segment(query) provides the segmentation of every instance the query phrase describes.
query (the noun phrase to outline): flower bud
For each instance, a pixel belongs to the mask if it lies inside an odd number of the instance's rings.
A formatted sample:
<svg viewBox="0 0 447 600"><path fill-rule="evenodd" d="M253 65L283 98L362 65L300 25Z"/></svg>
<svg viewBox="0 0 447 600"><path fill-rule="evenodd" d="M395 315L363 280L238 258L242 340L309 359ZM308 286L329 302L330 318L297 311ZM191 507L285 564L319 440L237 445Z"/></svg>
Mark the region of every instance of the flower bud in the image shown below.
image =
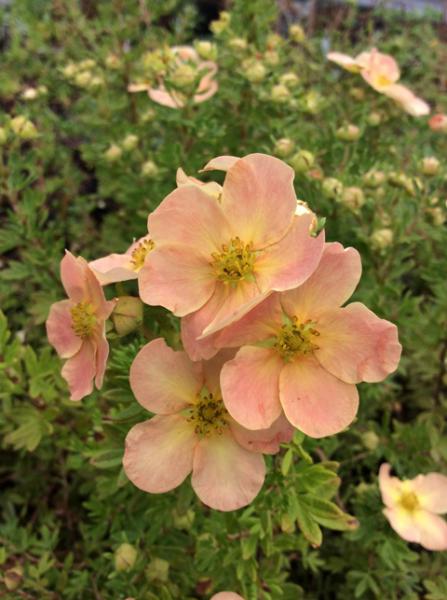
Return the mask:
<svg viewBox="0 0 447 600"><path fill-rule="evenodd" d="M372 188L376 188L383 184L386 180L386 176L384 172L379 170L372 169L363 175L363 182L366 187Z"/></svg>
<svg viewBox="0 0 447 600"><path fill-rule="evenodd" d="M265 78L267 71L264 65L259 61L250 59L249 61L244 61L242 65L243 73L247 80L253 83L259 83Z"/></svg>
<svg viewBox="0 0 447 600"><path fill-rule="evenodd" d="M338 200L341 195L343 191L343 184L336 178L329 177L323 179L322 186L322 191L324 196L330 199Z"/></svg>
<svg viewBox="0 0 447 600"><path fill-rule="evenodd" d="M355 141L359 139L361 134L360 129L355 125L351 124L347 124L337 129L336 134L337 138L343 141Z"/></svg>
<svg viewBox="0 0 447 600"><path fill-rule="evenodd" d="M269 49L273 49L277 48L283 44L283 40L282 36L278 34L273 32L268 35L267 39L266 44Z"/></svg>
<svg viewBox="0 0 447 600"><path fill-rule="evenodd" d="M38 132L34 124L28 119L25 116L21 115L13 118L10 122L10 128L20 139L25 140L30 140L38 137Z"/></svg>
<svg viewBox="0 0 447 600"><path fill-rule="evenodd" d="M106 56L105 60L105 64L108 69L114 70L118 70L122 67L122 62L119 56L113 53L111 53Z"/></svg>
<svg viewBox="0 0 447 600"><path fill-rule="evenodd" d="M297 43L301 43L305 41L306 37L305 33L303 29L299 24L296 23L289 26L289 36L291 40Z"/></svg>
<svg viewBox="0 0 447 600"><path fill-rule="evenodd" d="M367 122L369 125L374 127L380 125L383 119L381 113L380 113L376 111L372 111L367 117Z"/></svg>
<svg viewBox="0 0 447 600"><path fill-rule="evenodd" d="M104 86L105 85L105 81L103 77L99 75L98 75L91 77L90 82L89 80L88 87L91 88L99 88Z"/></svg>
<svg viewBox="0 0 447 600"><path fill-rule="evenodd" d="M420 164L420 168L421 172L425 175L432 176L437 174L439 170L440 164L439 160L435 157L432 156L428 157L424 157Z"/></svg>
<svg viewBox="0 0 447 600"><path fill-rule="evenodd" d="M288 513L283 513L281 516L280 525L281 531L285 533L291 534L294 533L296 528L294 520L290 517Z"/></svg>
<svg viewBox="0 0 447 600"><path fill-rule="evenodd" d="M156 111L152 108L148 108L141 116L141 121L145 123L146 122L150 122L154 120L156 116Z"/></svg>
<svg viewBox="0 0 447 600"><path fill-rule="evenodd" d="M147 579L151 581L167 582L169 578L169 562L163 559L157 558L153 558L149 563L145 571Z"/></svg>
<svg viewBox="0 0 447 600"><path fill-rule="evenodd" d="M294 73L292 72L285 72L280 78L280 83L290 89L293 89L297 87L300 81L299 77Z"/></svg>
<svg viewBox="0 0 447 600"><path fill-rule="evenodd" d="M373 451L378 447L380 440L380 439L377 434L373 431L368 431L364 433L363 433L361 437L362 442L366 449Z"/></svg>
<svg viewBox="0 0 447 600"><path fill-rule="evenodd" d="M280 158L284 158L288 156L293 152L295 145L294 141L288 138L282 138L277 140L274 147L274 154Z"/></svg>
<svg viewBox="0 0 447 600"><path fill-rule="evenodd" d="M279 84L272 87L270 95L271 99L274 103L280 104L284 104L288 102L290 98L290 92L288 88L284 85Z"/></svg>
<svg viewBox="0 0 447 600"><path fill-rule="evenodd" d="M48 91L48 89L45 85L41 85L37 87L38 96L39 95L44 96L42 95L47 95Z"/></svg>
<svg viewBox="0 0 447 600"><path fill-rule="evenodd" d="M378 250L384 250L392 244L394 235L392 229L385 228L374 231L370 238L372 248Z"/></svg>
<svg viewBox="0 0 447 600"><path fill-rule="evenodd" d="M185 513L180 513L176 511L173 512L173 524L176 529L188 531L191 529L195 519L195 515L194 510L190 509Z"/></svg>
<svg viewBox="0 0 447 600"><path fill-rule="evenodd" d="M319 92L315 90L311 90L306 93L302 100L303 110L311 114L317 114L321 109L323 105L323 98Z"/></svg>
<svg viewBox="0 0 447 600"><path fill-rule="evenodd" d="M141 170L141 174L142 176L150 179L150 178L154 178L158 175L159 171L158 167L152 160L148 160L142 164Z"/></svg>
<svg viewBox="0 0 447 600"><path fill-rule="evenodd" d="M71 62L66 65L66 66L62 68L62 73L65 77L69 79L73 77L78 71L78 65L72 62Z"/></svg>
<svg viewBox="0 0 447 600"><path fill-rule="evenodd" d="M278 65L280 60L279 55L276 51L272 50L267 50L264 54L264 59L266 63L270 66L276 66Z"/></svg>
<svg viewBox="0 0 447 600"><path fill-rule="evenodd" d="M443 133L447 133L447 115L442 113L440 114L436 114L431 117L429 121L429 127L434 131L439 131Z"/></svg>
<svg viewBox="0 0 447 600"><path fill-rule="evenodd" d="M248 42L245 38L237 37L233 37L228 40L228 46L232 49L236 51L242 51L246 50L248 46Z"/></svg>
<svg viewBox="0 0 447 600"><path fill-rule="evenodd" d="M228 27L230 23L231 19L230 13L226 11L222 11L219 15L219 19L211 22L210 27L211 31L215 34L218 35L225 31Z"/></svg>
<svg viewBox="0 0 447 600"><path fill-rule="evenodd" d="M119 297L112 314L112 319L116 332L121 336L125 336L139 327L143 319L143 304L139 298L130 296L122 296Z"/></svg>
<svg viewBox="0 0 447 600"><path fill-rule="evenodd" d="M344 189L341 195L340 202L352 211L356 212L363 206L365 202L365 198L362 189L358 187L352 186Z"/></svg>
<svg viewBox="0 0 447 600"><path fill-rule="evenodd" d="M197 77L197 70L189 64L181 64L175 69L170 78L170 80L173 84L179 88L186 88L192 85L195 81Z"/></svg>
<svg viewBox="0 0 447 600"><path fill-rule="evenodd" d="M32 87L28 87L23 91L21 95L22 99L29 101L33 100L37 98L39 94L37 89Z"/></svg>
<svg viewBox="0 0 447 600"><path fill-rule="evenodd" d="M434 207L430 207L426 209L427 212L431 217L434 225L439 226L443 226L446 221L446 216L445 212L442 208L442 207L437 206Z"/></svg>
<svg viewBox="0 0 447 600"><path fill-rule="evenodd" d="M349 95L354 99L358 101L363 101L365 98L365 93L364 89L359 87L354 86L349 89Z"/></svg>
<svg viewBox="0 0 447 600"><path fill-rule="evenodd" d="M22 582L23 578L23 572L24 574L23 568L20 564L6 570L3 578L3 582L5 586L8 591L14 591L18 589Z"/></svg>
<svg viewBox="0 0 447 600"><path fill-rule="evenodd" d="M78 63L78 68L81 70L88 70L93 69L96 65L96 61L92 59L86 59Z"/></svg>
<svg viewBox="0 0 447 600"><path fill-rule="evenodd" d="M79 72L75 75L74 80L75 84L79 86L80 87L84 88L88 87L91 83L93 76L91 71L87 70Z"/></svg>
<svg viewBox="0 0 447 600"><path fill-rule="evenodd" d="M116 144L111 144L107 151L104 153L104 157L108 162L112 162L116 161L120 159L122 155L122 149Z"/></svg>
<svg viewBox="0 0 447 600"><path fill-rule="evenodd" d="M308 171L314 165L315 161L315 156L310 152L306 150L300 150L289 159L289 163L295 171L297 173L304 173Z"/></svg>
<svg viewBox="0 0 447 600"><path fill-rule="evenodd" d="M216 45L211 42L207 40L197 40L194 42L194 46L198 54L202 59L207 60L215 61L217 58L217 49Z"/></svg>
<svg viewBox="0 0 447 600"><path fill-rule="evenodd" d="M405 189L410 195L415 195L416 190L416 186L419 187L419 184L415 183L415 181L401 172L392 172L388 174L388 180L391 185Z"/></svg>
<svg viewBox="0 0 447 600"><path fill-rule="evenodd" d="M130 151L136 148L138 144L139 140L138 136L134 134L127 134L121 144L122 148L127 151Z"/></svg>
<svg viewBox="0 0 447 600"><path fill-rule="evenodd" d="M118 571L128 571L132 569L136 561L138 554L137 549L129 543L122 543L116 550L114 555L114 559L115 569Z"/></svg>
<svg viewBox="0 0 447 600"><path fill-rule="evenodd" d="M8 134L6 128L2 127L0 127L0 146L4 144L7 140Z"/></svg>

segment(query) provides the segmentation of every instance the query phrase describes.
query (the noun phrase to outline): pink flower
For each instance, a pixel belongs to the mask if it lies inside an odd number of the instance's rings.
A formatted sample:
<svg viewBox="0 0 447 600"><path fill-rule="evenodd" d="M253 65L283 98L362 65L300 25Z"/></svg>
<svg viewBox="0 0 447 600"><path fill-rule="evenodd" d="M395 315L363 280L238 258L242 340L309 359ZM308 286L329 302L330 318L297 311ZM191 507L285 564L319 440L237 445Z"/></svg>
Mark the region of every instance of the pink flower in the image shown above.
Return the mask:
<svg viewBox="0 0 447 600"><path fill-rule="evenodd" d="M186 185L197 185L200 189L214 198L219 200L222 193L222 186L215 182L203 182L196 178L191 176L187 176L183 169L177 168L176 178L177 188Z"/></svg>
<svg viewBox="0 0 447 600"><path fill-rule="evenodd" d="M438 515L447 513L447 476L437 473L422 474L413 479L401 481L395 477L390 477L390 465L384 462L379 469L379 483L383 501L386 507L383 511L392 528L406 541L418 543L428 550L447 550L447 522Z"/></svg>
<svg viewBox="0 0 447 600"><path fill-rule="evenodd" d="M102 285L130 280L138 278L138 275L146 261L149 254L154 249L154 244L150 236L148 235L141 238L132 244L124 254L112 254L95 260L90 262L89 266L95 274L97 278Z"/></svg>
<svg viewBox="0 0 447 600"><path fill-rule="evenodd" d="M447 133L447 115L445 114L435 114L430 118L429 123L429 127L434 131L440 131L443 133Z"/></svg>
<svg viewBox="0 0 447 600"><path fill-rule="evenodd" d="M195 49L189 46L177 46L170 49L171 59L167 65L167 72L161 73L159 77L158 87L153 87L151 83L138 83L129 85L128 91L133 92L147 91L150 98L157 103L172 108L182 108L188 101L189 96L194 104L201 103L212 97L218 91L218 85L214 78L217 72L217 64L212 61L205 61L201 60Z"/></svg>
<svg viewBox="0 0 447 600"><path fill-rule="evenodd" d="M136 356L130 371L130 384L139 403L157 416L133 426L127 436L123 463L126 474L135 485L146 492L161 493L174 489L192 472L192 487L201 500L210 507L224 511L234 510L250 503L261 489L266 474L262 453L277 453L280 441L290 441L293 432L282 417L269 430L252 433L234 422L227 412L222 402L219 386L219 375L221 366L226 357L225 353L206 363L192 362L184 352L172 351L160 337L145 345Z"/></svg>
<svg viewBox="0 0 447 600"><path fill-rule="evenodd" d="M178 316L190 315L194 322L188 324L194 331L193 338L209 335L236 320L274 291L291 289L304 281L315 269L320 259L324 243L324 233L315 238L308 232L313 219L312 213L295 215L297 201L293 186L293 170L281 160L261 154L253 154L240 159L233 157L219 157L207 165L205 169L217 168L228 169L221 195L218 201L196 184L184 185L173 191L149 217L148 226L156 246L140 273L140 294L143 301L151 305L162 305Z"/></svg>
<svg viewBox="0 0 447 600"><path fill-rule="evenodd" d="M317 438L338 433L352 422L358 410L358 394L355 383L381 381L397 367L401 351L397 336L397 328L389 322L379 318L358 301L341 309L342 304L351 296L360 278L361 266L359 253L352 248L344 249L340 243L327 243L317 270L299 288L280 294L274 294L236 323L220 332L216 346L242 346L234 358L224 365L221 375L221 387L225 404L233 418L248 429L267 428L283 411L290 423L311 437Z"/></svg>
<svg viewBox="0 0 447 600"><path fill-rule="evenodd" d="M110 315L115 305L115 301L106 301L101 286L85 260L81 257L75 257L67 251L61 262L61 277L68 299L52 304L46 324L48 339L61 358L68 359L62 369L62 375L69 385L72 400L79 400L93 391L93 379L98 390L102 385L109 350L109 346L105 336L105 321Z"/></svg>
<svg viewBox="0 0 447 600"><path fill-rule="evenodd" d="M244 600L241 596L233 592L223 591L225 592L220 592L212 596L210 600Z"/></svg>
<svg viewBox="0 0 447 600"><path fill-rule="evenodd" d="M354 58L344 54L336 52L328 53L327 58L348 71L359 73L368 84L378 92L383 94L389 97L399 104L406 112L414 116L421 116L429 114L430 110L428 104L413 94L413 92L406 87L396 82L400 79L400 70L394 58L388 55L380 53L377 49L373 48L370 52L363 52Z"/></svg>

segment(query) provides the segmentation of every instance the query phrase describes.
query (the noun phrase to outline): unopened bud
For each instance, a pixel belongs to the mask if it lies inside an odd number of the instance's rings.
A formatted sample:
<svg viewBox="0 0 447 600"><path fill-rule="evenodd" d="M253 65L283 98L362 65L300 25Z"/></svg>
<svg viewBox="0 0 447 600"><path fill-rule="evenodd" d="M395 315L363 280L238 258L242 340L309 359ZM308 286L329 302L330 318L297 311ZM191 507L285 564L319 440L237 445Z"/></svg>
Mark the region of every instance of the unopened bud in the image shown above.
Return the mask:
<svg viewBox="0 0 447 600"><path fill-rule="evenodd" d="M379 170L372 169L363 175L363 182L366 187L372 188L376 188L383 184L386 180L386 176L384 172Z"/></svg>
<svg viewBox="0 0 447 600"><path fill-rule="evenodd" d="M266 43L268 48L270 49L274 49L282 45L283 44L283 40L282 36L276 33L270 33L267 38L267 42Z"/></svg>
<svg viewBox="0 0 447 600"><path fill-rule="evenodd" d="M278 65L280 60L279 55L275 50L269 50L264 53L264 59L266 63L270 66L276 66Z"/></svg>
<svg viewBox="0 0 447 600"><path fill-rule="evenodd" d="M288 102L290 98L290 92L288 88L284 85L278 84L273 87L270 94L271 99L274 103L283 104Z"/></svg>
<svg viewBox="0 0 447 600"><path fill-rule="evenodd" d="M222 11L219 15L219 19L211 22L210 27L211 31L215 34L218 35L223 32L227 29L231 21L231 17L230 13L226 11Z"/></svg>
<svg viewBox="0 0 447 600"><path fill-rule="evenodd" d="M129 543L123 543L117 548L115 552L114 559L115 569L118 571L128 571L132 569L136 561L138 554L137 549Z"/></svg>
<svg viewBox="0 0 447 600"><path fill-rule="evenodd" d="M301 26L301 25L295 23L289 26L289 36L291 40L297 43L301 43L306 40L306 36L304 30Z"/></svg>
<svg viewBox="0 0 447 600"><path fill-rule="evenodd" d="M62 70L62 74L67 78L72 78L78 71L78 65L72 62L63 67Z"/></svg>
<svg viewBox="0 0 447 600"><path fill-rule="evenodd" d="M34 124L28 119L21 115L14 118L10 121L10 128L20 139L25 140L30 140L38 137L38 132Z"/></svg>
<svg viewBox="0 0 447 600"><path fill-rule="evenodd" d="M277 140L274 147L274 154L280 158L284 158L288 156L293 152L295 145L294 141L288 138L282 138Z"/></svg>
<svg viewBox="0 0 447 600"><path fill-rule="evenodd" d="M151 160L148 160L142 164L141 170L141 174L142 176L150 179L151 178L155 178L159 173L159 169L157 165Z"/></svg>
<svg viewBox="0 0 447 600"><path fill-rule="evenodd" d="M439 170L440 165L440 161L435 157L432 156L428 157L424 157L420 164L420 168L421 172L425 175L432 176L437 174Z"/></svg>
<svg viewBox="0 0 447 600"><path fill-rule="evenodd" d="M23 578L23 568L21 565L17 565L5 571L3 580L4 584L8 591L14 591L18 589L22 582Z"/></svg>
<svg viewBox="0 0 447 600"><path fill-rule="evenodd" d="M238 51L242 51L246 50L248 46L248 42L245 38L237 37L233 37L228 40L228 46L232 49Z"/></svg>
<svg viewBox="0 0 447 600"><path fill-rule="evenodd" d="M378 447L380 440L380 439L377 434L373 431L368 431L364 433L363 433L361 437L362 442L365 447L369 450L373 451L374 450Z"/></svg>
<svg viewBox="0 0 447 600"><path fill-rule="evenodd" d="M91 71L87 70L86 70L79 72L75 75L74 80L75 83L80 87L87 87L91 84L93 76Z"/></svg>
<svg viewBox="0 0 447 600"><path fill-rule="evenodd" d="M92 59L86 59L78 63L78 68L81 70L86 70L93 69L96 65L96 61Z"/></svg>
<svg viewBox="0 0 447 600"><path fill-rule="evenodd" d="M144 122L149 122L153 121L156 117L156 111L152 108L148 108L141 116L141 121Z"/></svg>
<svg viewBox="0 0 447 600"><path fill-rule="evenodd" d="M358 187L352 186L353 187L348 187L343 190L340 200L341 203L352 211L356 212L363 206L365 202L365 198L362 189Z"/></svg>
<svg viewBox="0 0 447 600"><path fill-rule="evenodd" d="M195 515L194 510L190 509L185 513L180 513L176 511L173 512L173 524L176 529L182 530L189 531L194 523Z"/></svg>
<svg viewBox="0 0 447 600"><path fill-rule="evenodd" d="M171 75L170 79L173 84L179 88L186 88L192 85L195 81L197 77L197 70L189 64L180 64Z"/></svg>
<svg viewBox="0 0 447 600"><path fill-rule="evenodd" d="M405 189L410 195L415 195L416 187L415 181L401 172L391 172L388 176L388 180L391 185Z"/></svg>
<svg viewBox="0 0 447 600"><path fill-rule="evenodd" d="M382 123L383 117L382 119L382 114L376 111L372 111L367 117L367 123L371 126L375 127Z"/></svg>
<svg viewBox="0 0 447 600"><path fill-rule="evenodd" d="M134 134L127 134L121 144L122 148L127 151L130 151L136 148L138 144L139 140L138 136Z"/></svg>
<svg viewBox="0 0 447 600"><path fill-rule="evenodd" d="M430 207L426 209L427 213L429 213L435 226L442 226L446 221L446 214L444 210L440 207L436 207Z"/></svg>
<svg viewBox="0 0 447 600"><path fill-rule="evenodd" d="M216 45L209 41L205 40L197 40L194 44L195 49L201 58L205 60L211 60L213 61L217 59L217 49Z"/></svg>
<svg viewBox="0 0 447 600"><path fill-rule="evenodd" d="M360 129L355 125L351 124L347 124L337 129L336 134L337 138L343 141L355 141L359 139L361 134Z"/></svg>
<svg viewBox="0 0 447 600"><path fill-rule="evenodd" d="M299 77L294 73L292 72L288 72L283 74L280 78L280 83L290 89L297 87L300 81Z"/></svg>
<svg viewBox="0 0 447 600"><path fill-rule="evenodd" d="M352 86L349 90L349 95L353 98L358 101L363 101L365 98L365 92L363 88Z"/></svg>
<svg viewBox="0 0 447 600"><path fill-rule="evenodd" d="M121 336L125 336L139 327L143 319L143 304L139 298L130 296L122 296L119 297L112 314L112 319L116 332Z"/></svg>
<svg viewBox="0 0 447 600"><path fill-rule="evenodd" d="M115 54L111 53L112 54L108 54L105 60L105 64L107 68L113 70L117 70L121 68L122 64L122 62L119 56Z"/></svg>
<svg viewBox="0 0 447 600"><path fill-rule="evenodd" d="M306 150L301 150L293 155L288 161L296 173L304 173L308 171L312 168L315 162L315 156L310 152Z"/></svg>
<svg viewBox="0 0 447 600"><path fill-rule="evenodd" d="M148 580L151 581L167 582L169 577L169 562L163 559L157 558L153 558L148 565L145 572Z"/></svg>
<svg viewBox="0 0 447 600"><path fill-rule="evenodd" d="M109 162L113 162L118 160L121 158L122 154L122 149L116 144L111 144L110 146L104 154L104 158Z"/></svg>
<svg viewBox="0 0 447 600"><path fill-rule="evenodd" d="M29 87L24 90L21 95L22 99L29 101L36 99L39 95L37 89L32 87Z"/></svg>
<svg viewBox="0 0 447 600"><path fill-rule="evenodd" d="M384 250L392 244L394 235L392 230L387 228L383 228L375 231L370 237L371 245L374 249L379 250Z"/></svg>
<svg viewBox="0 0 447 600"><path fill-rule="evenodd" d="M98 75L91 77L90 81L88 85L89 88L99 88L104 86L105 85L105 81L103 77L99 75Z"/></svg>
<svg viewBox="0 0 447 600"><path fill-rule="evenodd" d="M307 112L311 114L317 114L321 109L323 105L324 99L318 91L314 90L310 90L310 91L306 93L302 100L303 109Z"/></svg>
<svg viewBox="0 0 447 600"><path fill-rule="evenodd" d="M253 83L258 83L262 81L265 77L267 72L266 68L260 61L254 60L245 61L242 65L243 69L243 73L247 80Z"/></svg>
<svg viewBox="0 0 447 600"><path fill-rule="evenodd" d="M329 177L323 179L322 184L322 191L324 196L330 199L338 200L343 192L343 186L342 182L335 178Z"/></svg>

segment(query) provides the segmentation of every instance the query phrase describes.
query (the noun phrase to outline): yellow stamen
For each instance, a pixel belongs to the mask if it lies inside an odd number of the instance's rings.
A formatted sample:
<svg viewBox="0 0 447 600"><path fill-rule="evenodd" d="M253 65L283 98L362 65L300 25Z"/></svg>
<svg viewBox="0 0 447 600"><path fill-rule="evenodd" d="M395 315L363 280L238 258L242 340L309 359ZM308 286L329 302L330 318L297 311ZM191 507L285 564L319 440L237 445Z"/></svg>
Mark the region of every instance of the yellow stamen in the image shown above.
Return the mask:
<svg viewBox="0 0 447 600"><path fill-rule="evenodd" d="M388 86L392 83L390 79L386 76L382 74L377 74L379 75L374 76L373 81L374 85L378 87L382 87L383 88Z"/></svg>
<svg viewBox="0 0 447 600"><path fill-rule="evenodd" d="M228 413L221 398L214 395L205 388L201 393L196 404L189 409L188 421L194 424L195 433L201 437L208 437L214 434L221 435L228 425Z"/></svg>
<svg viewBox="0 0 447 600"><path fill-rule="evenodd" d="M306 355L311 353L319 348L314 342L314 338L320 335L318 331L314 328L315 323L308 321L299 324L297 317L294 316L286 323L282 326L276 338L274 346L284 360L288 362L293 359L296 355Z"/></svg>
<svg viewBox="0 0 447 600"><path fill-rule="evenodd" d="M78 337L85 338L89 337L92 334L97 322L97 319L93 305L87 302L80 302L71 309L72 325L73 330Z"/></svg>
<svg viewBox="0 0 447 600"><path fill-rule="evenodd" d="M252 243L244 244L239 237L235 237L227 244L221 245L221 253L212 253L212 266L215 272L217 279L225 283L235 285L242 279L248 280L253 278L254 270L255 254Z"/></svg>
<svg viewBox="0 0 447 600"><path fill-rule="evenodd" d="M131 262L133 266L133 271L138 271L141 269L145 262L146 257L150 251L152 251L155 246L154 242L150 238L139 243L137 247L133 250L132 255Z"/></svg>
<svg viewBox="0 0 447 600"><path fill-rule="evenodd" d="M415 512L419 507L419 500L417 496L413 491L407 491L402 493L398 501L398 502L403 509L409 512Z"/></svg>

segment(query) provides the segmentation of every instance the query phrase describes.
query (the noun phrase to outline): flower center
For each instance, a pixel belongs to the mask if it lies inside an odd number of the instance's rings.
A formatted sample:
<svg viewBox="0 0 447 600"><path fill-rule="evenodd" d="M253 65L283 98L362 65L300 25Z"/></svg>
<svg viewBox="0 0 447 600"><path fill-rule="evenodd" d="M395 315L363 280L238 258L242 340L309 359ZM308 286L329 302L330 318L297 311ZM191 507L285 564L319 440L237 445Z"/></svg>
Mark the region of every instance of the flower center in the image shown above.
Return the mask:
<svg viewBox="0 0 447 600"><path fill-rule="evenodd" d="M414 512L419 506L419 501L417 495L411 491L403 492L399 500L399 504L400 504L402 508L409 512Z"/></svg>
<svg viewBox="0 0 447 600"><path fill-rule="evenodd" d="M309 354L318 349L318 347L314 342L314 338L320 335L318 331L314 328L315 323L308 321L299 324L297 317L294 316L289 319L287 323L283 324L276 338L274 346L284 360L288 362L293 359L296 355L304 355Z"/></svg>
<svg viewBox="0 0 447 600"><path fill-rule="evenodd" d="M139 243L137 247L132 251L131 257L131 261L132 267L134 271L139 271L144 264L147 255L155 246L154 241L148 239Z"/></svg>
<svg viewBox="0 0 447 600"><path fill-rule="evenodd" d="M194 432L201 437L208 437L213 434L221 435L228 424L227 420L228 414L221 398L214 395L205 388L200 394L199 398L197 403L189 409L188 421L194 424Z"/></svg>
<svg viewBox="0 0 447 600"><path fill-rule="evenodd" d="M71 308L72 326L73 330L78 337L85 338L89 337L92 333L97 323L97 319L93 305L87 302L80 302Z"/></svg>
<svg viewBox="0 0 447 600"><path fill-rule="evenodd" d="M221 252L212 253L212 266L215 272L217 279L225 283L229 283L234 285L242 279L253 279L255 255L252 243L244 244L239 237L235 237L227 244L221 245Z"/></svg>
<svg viewBox="0 0 447 600"><path fill-rule="evenodd" d="M390 79L385 75L381 74L379 74L374 77L374 84L375 86L384 88L388 86L392 83Z"/></svg>

